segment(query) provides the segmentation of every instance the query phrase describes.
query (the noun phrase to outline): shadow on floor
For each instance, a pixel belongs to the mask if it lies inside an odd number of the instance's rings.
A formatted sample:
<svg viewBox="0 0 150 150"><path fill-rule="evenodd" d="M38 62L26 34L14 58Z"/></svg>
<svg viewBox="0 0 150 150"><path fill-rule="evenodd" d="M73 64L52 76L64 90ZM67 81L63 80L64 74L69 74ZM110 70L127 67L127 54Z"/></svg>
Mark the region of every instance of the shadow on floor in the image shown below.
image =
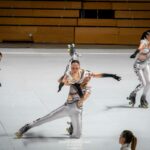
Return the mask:
<svg viewBox="0 0 150 150"><path fill-rule="evenodd" d="M136 109L140 107L135 106L134 107L125 105L116 105L114 106L106 106L105 111L108 111L112 109Z"/></svg>

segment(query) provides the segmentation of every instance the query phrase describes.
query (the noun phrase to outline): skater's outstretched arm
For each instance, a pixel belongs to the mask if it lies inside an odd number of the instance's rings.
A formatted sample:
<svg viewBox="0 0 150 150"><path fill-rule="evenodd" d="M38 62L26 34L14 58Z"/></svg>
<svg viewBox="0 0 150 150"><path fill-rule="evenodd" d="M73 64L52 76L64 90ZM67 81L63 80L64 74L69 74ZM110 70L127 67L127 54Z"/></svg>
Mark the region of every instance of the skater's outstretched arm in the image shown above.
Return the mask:
<svg viewBox="0 0 150 150"><path fill-rule="evenodd" d="M121 79L121 77L115 74L101 73L92 73L92 75L91 76L95 78L100 78L107 77L111 77L118 81L122 80Z"/></svg>
<svg viewBox="0 0 150 150"><path fill-rule="evenodd" d="M130 58L134 58L138 55L137 54L144 50L145 46L145 43L143 42L141 42L138 48L130 57Z"/></svg>

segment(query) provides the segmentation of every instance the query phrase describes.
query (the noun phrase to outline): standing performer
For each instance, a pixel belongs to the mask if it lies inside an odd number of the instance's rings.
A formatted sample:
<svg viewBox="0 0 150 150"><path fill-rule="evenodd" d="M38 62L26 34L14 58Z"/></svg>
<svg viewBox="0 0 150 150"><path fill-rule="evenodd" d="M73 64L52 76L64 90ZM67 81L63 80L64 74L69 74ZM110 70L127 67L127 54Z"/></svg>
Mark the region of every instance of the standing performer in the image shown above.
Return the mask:
<svg viewBox="0 0 150 150"><path fill-rule="evenodd" d="M70 89L69 94L67 100L64 105L63 105L45 116L23 126L16 134L16 135L18 138L22 137L25 132L32 128L57 119L65 117L70 117L72 123L73 131L70 137L75 138L79 138L81 137L82 125L82 108L83 104L87 99L89 96L91 92L91 89L89 85L88 84L91 79L92 78L111 77L119 81L122 79L118 76L114 74L98 73L93 73L87 70L81 69L80 66L80 62L77 60L72 60L71 63L71 67L70 65L71 70L66 72L64 76L59 79L58 82L62 84L59 84L62 85L70 86ZM59 90L60 90L60 86L59 86Z"/></svg>
<svg viewBox="0 0 150 150"><path fill-rule="evenodd" d="M128 98L130 100L129 104L133 106L135 105L136 101L136 96L137 92L143 88L144 88L143 93L140 100L140 104L139 107L146 108L148 108L148 103L146 99L147 94L150 88L150 70L149 66L150 54L150 30L146 31L142 34L142 35L139 47L138 48L130 57L131 58L135 58L137 54L138 54L137 58L134 64L134 70L139 79L140 83L131 93Z"/></svg>
<svg viewBox="0 0 150 150"><path fill-rule="evenodd" d="M0 51L0 62L2 58L2 53ZM0 84L0 88L2 86L1 82ZM0 70L1 70L1 69L0 68Z"/></svg>

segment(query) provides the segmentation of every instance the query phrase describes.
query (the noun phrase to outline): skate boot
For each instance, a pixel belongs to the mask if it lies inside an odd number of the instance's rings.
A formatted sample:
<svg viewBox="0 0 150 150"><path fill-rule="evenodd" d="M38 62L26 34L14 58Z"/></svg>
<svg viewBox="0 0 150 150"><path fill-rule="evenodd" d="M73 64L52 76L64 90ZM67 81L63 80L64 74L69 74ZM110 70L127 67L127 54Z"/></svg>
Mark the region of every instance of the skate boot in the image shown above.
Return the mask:
<svg viewBox="0 0 150 150"><path fill-rule="evenodd" d="M146 99L146 97L147 96L143 95L140 100L140 104L139 107L142 108L148 108L148 103Z"/></svg>
<svg viewBox="0 0 150 150"><path fill-rule="evenodd" d="M75 48L75 44L69 44L68 47L68 51L71 57L73 56L76 51Z"/></svg>
<svg viewBox="0 0 150 150"><path fill-rule="evenodd" d="M129 96L129 97L126 98L129 100L130 100L129 105L131 105L133 108L136 102L136 93L132 92Z"/></svg>
<svg viewBox="0 0 150 150"><path fill-rule="evenodd" d="M69 128L66 129L70 136L71 134L72 136L73 131L73 127L71 122L67 122L68 125L70 125Z"/></svg>
<svg viewBox="0 0 150 150"><path fill-rule="evenodd" d="M29 124L27 124L24 126L17 132L15 134L17 138L21 138L23 135L25 133L31 128Z"/></svg>
<svg viewBox="0 0 150 150"><path fill-rule="evenodd" d="M79 55L76 50L75 45L76 44L69 44L68 47L68 51L73 60L78 60L79 59Z"/></svg>

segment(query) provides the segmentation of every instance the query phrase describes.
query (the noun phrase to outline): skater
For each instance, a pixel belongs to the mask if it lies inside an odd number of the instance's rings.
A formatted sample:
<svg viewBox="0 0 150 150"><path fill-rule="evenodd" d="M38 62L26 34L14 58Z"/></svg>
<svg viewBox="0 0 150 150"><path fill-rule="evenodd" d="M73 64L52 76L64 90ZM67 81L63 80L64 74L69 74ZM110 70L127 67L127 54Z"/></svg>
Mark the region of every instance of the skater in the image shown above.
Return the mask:
<svg viewBox="0 0 150 150"><path fill-rule="evenodd" d="M121 150L136 150L137 140L137 139L133 134L132 132L128 130L124 130L121 134L119 139L119 143L122 145L120 149Z"/></svg>
<svg viewBox="0 0 150 150"><path fill-rule="evenodd" d="M34 127L36 127L45 123L48 122L61 118L66 117L70 117L73 129L71 134L70 137L75 138L79 138L81 137L82 125L82 110L83 104L87 99L89 96L91 92L91 89L89 85L88 84L91 79L92 78L111 77L115 79L116 80L120 81L121 79L120 77L114 74L110 74L102 73L104 74L97 73L93 73L87 70L81 69L80 66L80 62L77 60L72 60L71 65L71 70L67 72L64 76L59 79L58 82L60 82L67 86L70 86L70 89L67 100L64 105L53 111L45 116L23 126L16 134L17 138L21 138L25 132Z"/></svg>
<svg viewBox="0 0 150 150"><path fill-rule="evenodd" d="M139 107L146 108L148 108L148 103L146 98L147 96L147 94L150 88L150 70L149 66L150 56L150 30L147 31L145 31L142 35L139 47L138 48L130 57L131 58L135 58L137 54L138 55L134 64L134 70L139 79L140 83L136 87L131 93L128 98L130 100L129 104L133 106L134 106L136 102L136 98L137 92L143 88L143 93L140 100L140 104Z"/></svg>
<svg viewBox="0 0 150 150"><path fill-rule="evenodd" d="M2 58L2 53L0 51L0 63ZM0 84L0 88L2 86L1 82ZM0 70L1 70L1 69L0 68Z"/></svg>

